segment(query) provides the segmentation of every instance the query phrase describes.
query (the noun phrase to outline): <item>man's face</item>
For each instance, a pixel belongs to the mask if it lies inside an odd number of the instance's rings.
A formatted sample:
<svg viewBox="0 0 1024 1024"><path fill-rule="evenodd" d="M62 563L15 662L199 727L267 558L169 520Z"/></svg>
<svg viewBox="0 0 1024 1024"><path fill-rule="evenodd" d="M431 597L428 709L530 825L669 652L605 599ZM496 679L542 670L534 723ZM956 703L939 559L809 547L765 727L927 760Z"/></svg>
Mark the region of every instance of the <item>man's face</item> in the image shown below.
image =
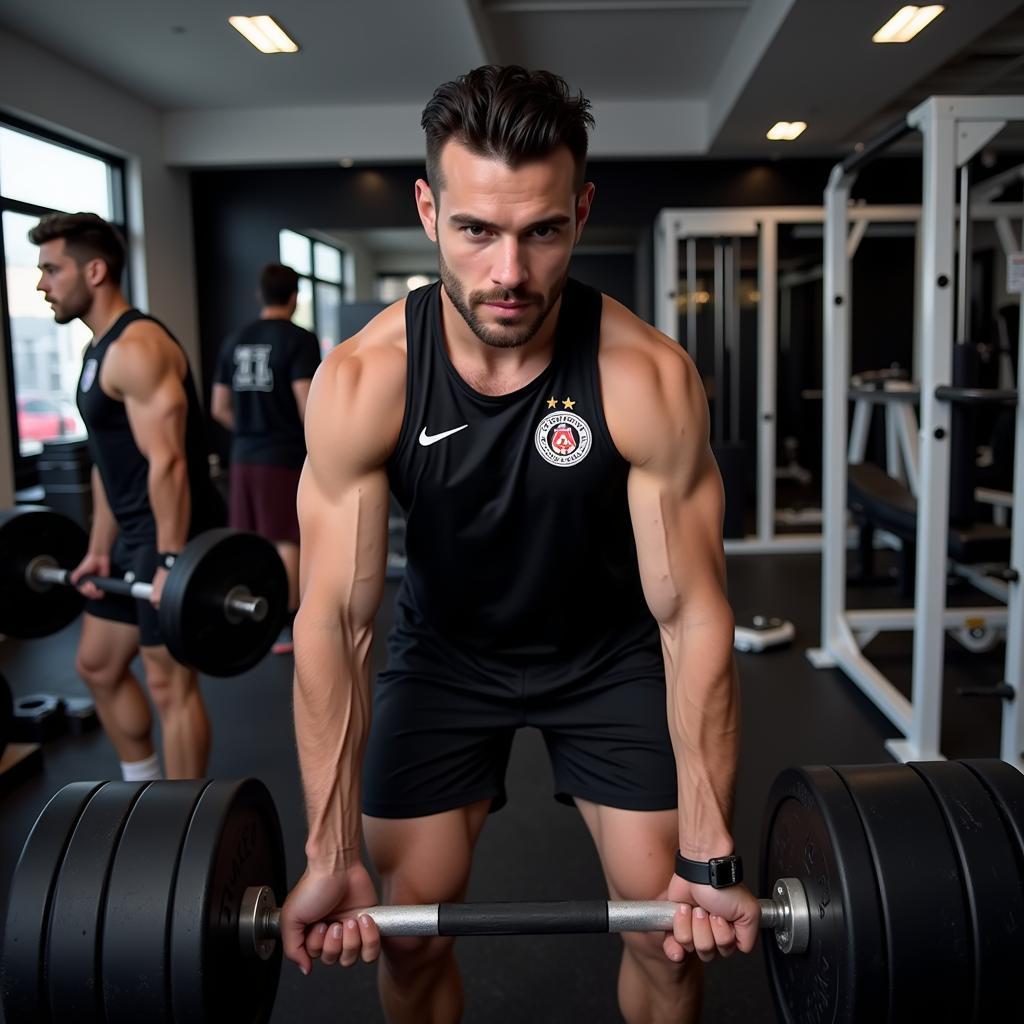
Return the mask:
<svg viewBox="0 0 1024 1024"><path fill-rule="evenodd" d="M81 266L66 252L66 244L63 238L43 243L40 248L39 263L40 277L36 287L42 292L46 301L51 304L56 322L64 325L87 313L93 303L93 293L87 278L88 264Z"/></svg>
<svg viewBox="0 0 1024 1024"><path fill-rule="evenodd" d="M444 186L436 196L425 181L417 181L417 206L426 232L438 245L440 274L446 294L472 331L484 343L495 348L514 348L526 344L542 326L564 287L572 252L588 216L594 188L588 184L577 194L574 189L574 164L570 151L564 147L544 158L512 168L498 160L474 154L457 142L448 142L441 153Z"/></svg>

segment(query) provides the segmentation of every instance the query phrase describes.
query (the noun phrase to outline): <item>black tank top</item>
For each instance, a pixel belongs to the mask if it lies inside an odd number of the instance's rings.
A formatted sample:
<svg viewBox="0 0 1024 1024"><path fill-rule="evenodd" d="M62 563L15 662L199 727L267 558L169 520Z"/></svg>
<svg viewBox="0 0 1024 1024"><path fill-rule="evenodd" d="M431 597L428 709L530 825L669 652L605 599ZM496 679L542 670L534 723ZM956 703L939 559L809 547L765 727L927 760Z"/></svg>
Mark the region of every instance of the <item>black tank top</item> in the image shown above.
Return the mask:
<svg viewBox="0 0 1024 1024"><path fill-rule="evenodd" d="M124 403L108 396L99 385L102 364L107 353L130 324L140 320L153 320L177 342L162 323L136 309L130 309L121 316L100 340L86 348L77 393L77 404L88 432L90 454L100 473L107 499L124 539L132 543L156 543L156 528L148 494L148 462L137 446L131 431ZM192 510L190 536L223 522L223 505L209 478L208 457L202 413L190 368L187 368L183 384L187 398L185 449L189 479Z"/></svg>
<svg viewBox="0 0 1024 1024"><path fill-rule="evenodd" d="M403 425L388 470L392 491L407 514L406 550L408 562L398 601L398 629L422 624L458 644L503 655L526 656L573 652L610 636L657 641L657 629L642 592L626 490L629 466L615 448L605 421L600 397L597 362L602 299L599 293L570 279L563 293L552 360L539 377L513 393L494 397L477 393L460 377L448 357L442 334L439 283L414 291L406 298L407 390Z"/></svg>

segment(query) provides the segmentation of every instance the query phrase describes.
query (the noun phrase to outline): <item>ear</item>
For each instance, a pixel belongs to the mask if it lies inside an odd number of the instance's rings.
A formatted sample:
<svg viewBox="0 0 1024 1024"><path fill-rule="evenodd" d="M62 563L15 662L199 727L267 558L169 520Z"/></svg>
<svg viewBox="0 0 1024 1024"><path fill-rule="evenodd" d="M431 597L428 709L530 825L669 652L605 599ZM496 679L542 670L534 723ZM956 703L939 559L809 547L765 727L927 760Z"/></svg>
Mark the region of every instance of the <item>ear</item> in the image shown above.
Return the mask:
<svg viewBox="0 0 1024 1024"><path fill-rule="evenodd" d="M96 288L105 282L110 280L109 273L109 269L106 263L103 259L97 257L88 260L82 267L82 274L88 285L92 288Z"/></svg>
<svg viewBox="0 0 1024 1024"><path fill-rule="evenodd" d="M575 244L579 243L583 229L588 220L596 189L595 185L591 182L586 182L576 197L575 211L576 215L576 223Z"/></svg>
<svg viewBox="0 0 1024 1024"><path fill-rule="evenodd" d="M415 198L417 210L424 230L430 240L437 243L437 226L438 206L431 188L425 179L417 179L415 186Z"/></svg>

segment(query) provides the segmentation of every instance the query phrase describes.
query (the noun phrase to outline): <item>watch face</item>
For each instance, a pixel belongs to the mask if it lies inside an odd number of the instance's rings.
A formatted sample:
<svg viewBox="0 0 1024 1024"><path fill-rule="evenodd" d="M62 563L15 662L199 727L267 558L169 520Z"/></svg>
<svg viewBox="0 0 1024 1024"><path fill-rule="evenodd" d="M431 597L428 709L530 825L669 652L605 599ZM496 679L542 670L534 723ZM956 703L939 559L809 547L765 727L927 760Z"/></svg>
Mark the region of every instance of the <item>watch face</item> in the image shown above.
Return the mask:
<svg viewBox="0 0 1024 1024"><path fill-rule="evenodd" d="M734 855L729 857L712 859L709 863L710 883L713 887L722 888L738 884L742 881L742 861L740 857Z"/></svg>

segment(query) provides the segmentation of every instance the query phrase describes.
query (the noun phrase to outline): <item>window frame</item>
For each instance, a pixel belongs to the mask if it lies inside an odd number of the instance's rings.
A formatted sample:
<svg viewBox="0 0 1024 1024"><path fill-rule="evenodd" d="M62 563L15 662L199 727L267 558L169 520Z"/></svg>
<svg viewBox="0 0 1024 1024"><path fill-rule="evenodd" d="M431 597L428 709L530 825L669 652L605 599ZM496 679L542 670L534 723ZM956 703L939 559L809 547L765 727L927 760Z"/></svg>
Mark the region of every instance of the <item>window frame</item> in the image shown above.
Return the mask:
<svg viewBox="0 0 1024 1024"><path fill-rule="evenodd" d="M108 197L111 213L110 222L120 230L128 245L127 189L126 184L127 163L124 159L72 138L0 111L0 126L21 133L74 152L101 160L108 168ZM2 230L0 230L0 324L3 330L3 358L5 363L8 415L16 491L18 479L25 473L35 456L22 454L17 415L17 404L13 349L13 340L7 280L6 250ZM8 197L3 193L3 184L0 180L0 221L6 211L39 218L51 212L67 212ZM126 273L123 286L126 296L131 294L130 275ZM129 255L126 250L126 268L130 266Z"/></svg>
<svg viewBox="0 0 1024 1024"><path fill-rule="evenodd" d="M287 231L293 235L303 239L308 245L308 264L311 269L309 274L296 271L298 279L310 282L312 299L313 332L321 344L321 327L316 294L318 285L326 285L337 289L339 294L339 306L348 302L348 275L349 269L348 250L336 242L325 240L295 229L286 227L278 231L278 260L282 262L280 236L283 231ZM315 248L317 244L333 249L338 252L340 259L340 281L333 281L317 276L316 271ZM335 333L340 335L340 318L335 327Z"/></svg>

